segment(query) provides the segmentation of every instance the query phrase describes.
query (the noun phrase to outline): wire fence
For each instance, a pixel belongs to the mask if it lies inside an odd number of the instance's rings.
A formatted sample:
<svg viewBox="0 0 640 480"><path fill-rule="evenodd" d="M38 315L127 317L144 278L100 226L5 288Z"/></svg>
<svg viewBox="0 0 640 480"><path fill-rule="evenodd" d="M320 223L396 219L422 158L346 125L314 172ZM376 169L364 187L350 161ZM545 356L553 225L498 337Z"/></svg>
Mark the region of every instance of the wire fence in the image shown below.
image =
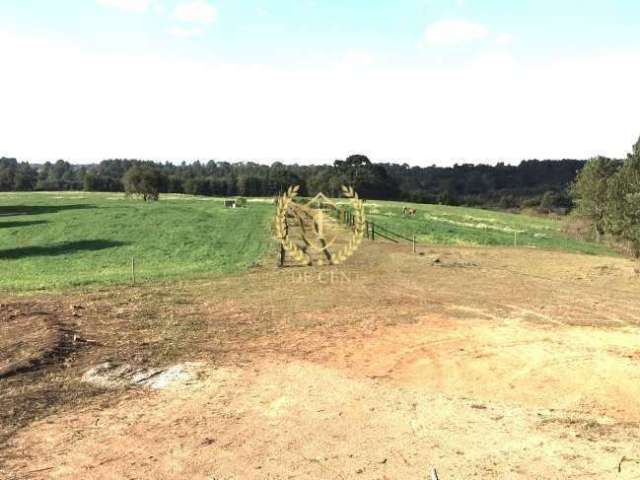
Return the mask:
<svg viewBox="0 0 640 480"><path fill-rule="evenodd" d="M414 252L417 244L415 234L410 238L372 221L366 219L365 224L365 230L364 234L365 238L375 241L377 237L394 243L409 242L412 246ZM336 209L336 217L338 221L352 228L355 228L356 216L351 209Z"/></svg>

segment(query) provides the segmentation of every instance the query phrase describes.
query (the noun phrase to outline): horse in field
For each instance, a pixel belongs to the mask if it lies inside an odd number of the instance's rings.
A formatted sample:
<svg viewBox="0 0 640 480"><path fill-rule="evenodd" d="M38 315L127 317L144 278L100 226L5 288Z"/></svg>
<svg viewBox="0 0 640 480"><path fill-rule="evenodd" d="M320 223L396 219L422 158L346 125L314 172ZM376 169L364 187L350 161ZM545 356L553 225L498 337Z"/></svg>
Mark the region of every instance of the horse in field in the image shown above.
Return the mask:
<svg viewBox="0 0 640 480"><path fill-rule="evenodd" d="M409 208L405 206L402 211L402 216L416 217L417 209L415 208Z"/></svg>

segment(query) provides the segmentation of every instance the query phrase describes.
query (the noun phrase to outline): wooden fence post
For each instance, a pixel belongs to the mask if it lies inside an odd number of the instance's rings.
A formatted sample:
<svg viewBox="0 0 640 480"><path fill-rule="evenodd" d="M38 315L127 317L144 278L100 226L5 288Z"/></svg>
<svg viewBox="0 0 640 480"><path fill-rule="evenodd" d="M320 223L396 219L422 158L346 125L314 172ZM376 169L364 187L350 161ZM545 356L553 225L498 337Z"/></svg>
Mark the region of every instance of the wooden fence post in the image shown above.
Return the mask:
<svg viewBox="0 0 640 480"><path fill-rule="evenodd" d="M416 238L414 234L412 237L412 253L415 254L416 252Z"/></svg>
<svg viewBox="0 0 640 480"><path fill-rule="evenodd" d="M372 241L375 241L375 223L372 222L371 225L371 237Z"/></svg>
<svg viewBox="0 0 640 480"><path fill-rule="evenodd" d="M135 274L135 257L132 257L131 260L131 267L132 281L134 287L136 283Z"/></svg>
<svg viewBox="0 0 640 480"><path fill-rule="evenodd" d="M278 267L283 267L286 260L286 250L282 242L279 242L278 263ZM286 239L288 236L288 224L285 216L284 229L284 233Z"/></svg>

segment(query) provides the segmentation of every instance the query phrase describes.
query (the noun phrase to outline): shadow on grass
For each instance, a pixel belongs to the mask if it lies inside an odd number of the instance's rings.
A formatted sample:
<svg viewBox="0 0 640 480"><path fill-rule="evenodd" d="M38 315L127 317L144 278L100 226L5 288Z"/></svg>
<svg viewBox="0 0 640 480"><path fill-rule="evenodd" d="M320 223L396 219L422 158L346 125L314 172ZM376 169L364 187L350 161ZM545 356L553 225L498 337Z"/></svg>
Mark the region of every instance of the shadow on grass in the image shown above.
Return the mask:
<svg viewBox="0 0 640 480"><path fill-rule="evenodd" d="M16 228L26 226L37 225L49 223L48 221L42 220L38 220L36 221L14 222L13 221L5 222L0 221L0 229L5 228Z"/></svg>
<svg viewBox="0 0 640 480"><path fill-rule="evenodd" d="M84 241L67 242L48 246L43 246L21 247L12 249L0 250L0 259L17 259L38 256L49 256L68 255L83 251L96 251L126 245L124 242L105 240L86 240Z"/></svg>
<svg viewBox="0 0 640 480"><path fill-rule="evenodd" d="M0 206L0 218L10 216L47 214L69 210L81 210L98 208L94 205L86 204L71 204L67 205L20 205Z"/></svg>

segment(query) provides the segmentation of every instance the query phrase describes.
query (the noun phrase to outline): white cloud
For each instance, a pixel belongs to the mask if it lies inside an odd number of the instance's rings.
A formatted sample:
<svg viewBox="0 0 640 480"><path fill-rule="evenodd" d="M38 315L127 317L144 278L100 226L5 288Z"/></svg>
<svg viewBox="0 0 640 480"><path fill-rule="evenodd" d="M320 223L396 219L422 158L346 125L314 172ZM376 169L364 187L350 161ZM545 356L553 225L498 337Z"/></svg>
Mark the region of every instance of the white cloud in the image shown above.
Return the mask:
<svg viewBox="0 0 640 480"><path fill-rule="evenodd" d="M515 161L525 158L584 158L597 154L622 157L640 135L636 112L640 111L640 96L636 95L640 77L640 51L609 52L578 58L562 58L522 64L504 52L485 56L459 66L385 67L381 61L364 70L342 66L307 68L292 66L285 68L222 64L211 61L191 61L145 56L135 56L84 52L80 47L0 31L0 58L9 75L0 76L0 154L36 161L59 158L80 162L109 158L136 157L160 160L223 159L329 161L360 150L376 161L391 160L425 164L457 161Z"/></svg>
<svg viewBox="0 0 640 480"><path fill-rule="evenodd" d="M507 33L503 33L496 35L495 40L497 44L505 46L511 45L513 42L513 37L511 34Z"/></svg>
<svg viewBox="0 0 640 480"><path fill-rule="evenodd" d="M195 0L187 3L181 3L176 6L173 16L177 21L205 24L212 24L217 18L217 8L205 0Z"/></svg>
<svg viewBox="0 0 640 480"><path fill-rule="evenodd" d="M168 29L168 33L172 36L178 38L191 38L201 36L204 32L203 28L198 27L184 28L176 27Z"/></svg>
<svg viewBox="0 0 640 480"><path fill-rule="evenodd" d="M357 49L346 50L342 60L342 65L352 67L364 67L373 65L376 61L376 56L371 52L367 50Z"/></svg>
<svg viewBox="0 0 640 480"><path fill-rule="evenodd" d="M165 5L157 3L154 3L152 9L153 12L157 15L161 16L165 15L167 11Z"/></svg>
<svg viewBox="0 0 640 480"><path fill-rule="evenodd" d="M477 23L464 20L441 20L427 26L424 35L424 41L427 46L442 47L457 46L473 42L487 38L489 35L489 31L484 25Z"/></svg>
<svg viewBox="0 0 640 480"><path fill-rule="evenodd" d="M103 6L110 7L125 11L140 12L144 12L150 7L154 0L97 0L98 4Z"/></svg>

